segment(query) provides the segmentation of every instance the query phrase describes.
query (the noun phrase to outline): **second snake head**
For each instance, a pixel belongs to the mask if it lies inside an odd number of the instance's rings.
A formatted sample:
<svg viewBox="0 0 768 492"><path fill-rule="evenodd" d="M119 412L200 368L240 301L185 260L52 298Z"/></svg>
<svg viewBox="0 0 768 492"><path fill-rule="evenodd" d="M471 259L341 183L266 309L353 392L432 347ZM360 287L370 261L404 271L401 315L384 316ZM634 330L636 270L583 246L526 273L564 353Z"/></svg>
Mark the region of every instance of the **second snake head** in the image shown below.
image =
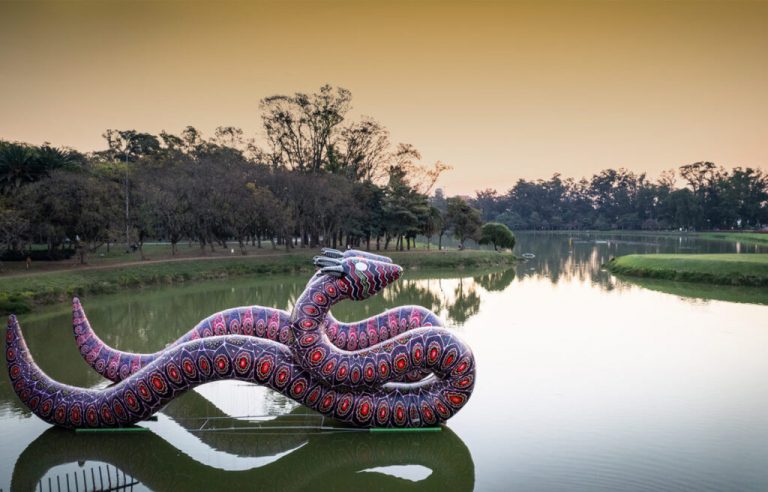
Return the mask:
<svg viewBox="0 0 768 492"><path fill-rule="evenodd" d="M313 261L320 269L320 273L328 276L336 280L341 291L346 293L351 300L362 300L374 295L391 283L395 282L401 275L403 270L399 265L362 257L354 256L343 258L331 258L327 256L316 256Z"/></svg>

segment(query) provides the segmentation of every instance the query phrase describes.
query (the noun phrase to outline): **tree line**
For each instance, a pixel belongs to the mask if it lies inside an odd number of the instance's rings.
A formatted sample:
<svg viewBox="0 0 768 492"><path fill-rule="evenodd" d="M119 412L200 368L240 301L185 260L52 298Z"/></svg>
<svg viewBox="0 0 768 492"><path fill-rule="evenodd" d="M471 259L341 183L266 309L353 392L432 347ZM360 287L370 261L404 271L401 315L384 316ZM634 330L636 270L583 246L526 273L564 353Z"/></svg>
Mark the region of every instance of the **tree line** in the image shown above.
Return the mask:
<svg viewBox="0 0 768 492"><path fill-rule="evenodd" d="M481 214L460 198L428 197L437 179L449 166L439 162L429 166L423 164L419 152L410 144L392 143L386 128L370 116L348 122L351 94L346 90L325 85L316 93L272 96L261 100L260 113L266 143L260 146L237 127L219 127L209 139L191 125L178 134L163 132L157 135L135 130L108 130L103 134L107 149L88 153L50 146L0 141L0 249L6 251L6 259L29 255L34 244L46 244L44 256L53 259L77 252L84 263L87 253L106 244L140 249L148 238L170 242L174 255L181 241L197 242L202 253L236 245L244 255L248 244L259 247L266 241L272 248L319 247L356 247L405 250L415 246L416 235L426 236L429 248L434 237L440 246L445 233L455 234L462 244L468 238L480 238Z"/></svg>
<svg viewBox="0 0 768 492"><path fill-rule="evenodd" d="M470 204L481 210L483 220L500 222L515 230L597 229L660 230L739 230L757 229L768 225L768 176L760 169L736 167L728 170L711 162L698 162L663 172L657 181L649 180L645 173L636 174L625 169L606 169L586 179L577 180L556 174L547 180L530 181L521 179L504 195L490 189L477 192Z"/></svg>
<svg viewBox="0 0 768 492"><path fill-rule="evenodd" d="M502 248L514 248L514 230L593 229L697 230L716 229L754 229L768 224L768 177L759 169L735 167L729 171L710 162L696 162L662 174L656 181L624 169L608 169L579 181L556 174L547 180L520 180L504 195L492 189L480 191L472 198L446 197L439 188L431 194L437 178L450 167L440 162L425 166L417 149L406 143L393 143L386 128L372 117L350 120L351 92L327 85L310 94L277 95L261 99L259 110L264 138L260 145L238 128L224 125L207 137L190 125L177 134L108 129L103 135L106 149L88 153L46 145L0 141L0 251L5 259L22 259L31 253L52 260L78 252L83 262L88 253L102 246L142 249L146 239L169 241L174 255L180 242L195 242L202 253L235 246L245 255L249 246L283 248L330 246L405 250L415 246L417 235L441 248L444 237L455 237L462 248L468 239ZM33 250L33 245L42 245L45 251Z"/></svg>

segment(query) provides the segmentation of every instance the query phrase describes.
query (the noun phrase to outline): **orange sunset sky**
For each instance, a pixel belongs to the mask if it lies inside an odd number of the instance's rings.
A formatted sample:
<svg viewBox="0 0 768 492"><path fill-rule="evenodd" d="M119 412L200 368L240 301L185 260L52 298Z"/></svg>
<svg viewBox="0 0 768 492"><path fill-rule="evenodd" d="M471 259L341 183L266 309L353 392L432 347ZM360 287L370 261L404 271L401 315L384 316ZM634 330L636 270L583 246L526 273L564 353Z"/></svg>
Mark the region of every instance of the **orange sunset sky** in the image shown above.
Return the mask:
<svg viewBox="0 0 768 492"><path fill-rule="evenodd" d="M469 194L489 186L505 192L518 178L545 178L556 172L575 177L588 176L604 168L621 166L656 177L662 170L705 159L726 166L768 167L768 2L608 2L364 1L268 2L104 1L0 2L0 139L70 146L85 151L105 148L101 133L108 128L179 132L186 125L196 126L209 136L217 125L235 125L254 135L259 129L258 100L273 94L315 90L325 83L347 87L353 94L353 117L370 114L389 128L393 140L413 143L429 163L441 160L455 167L438 182L450 194Z"/></svg>

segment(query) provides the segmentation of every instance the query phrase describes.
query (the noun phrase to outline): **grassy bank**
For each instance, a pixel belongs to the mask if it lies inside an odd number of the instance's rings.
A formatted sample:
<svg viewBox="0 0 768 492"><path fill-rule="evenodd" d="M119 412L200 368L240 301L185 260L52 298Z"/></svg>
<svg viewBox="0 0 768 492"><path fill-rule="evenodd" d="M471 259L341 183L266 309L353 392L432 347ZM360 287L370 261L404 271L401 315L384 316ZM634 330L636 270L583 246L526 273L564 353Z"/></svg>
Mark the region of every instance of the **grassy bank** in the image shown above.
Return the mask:
<svg viewBox="0 0 768 492"><path fill-rule="evenodd" d="M746 244L768 246L768 234L763 233L745 232L703 232L696 235L703 239L718 240L722 241L739 242Z"/></svg>
<svg viewBox="0 0 768 492"><path fill-rule="evenodd" d="M768 287L768 254L649 254L647 255L629 255L611 259L606 266L612 273L636 277L660 279L677 281L727 285Z"/></svg>
<svg viewBox="0 0 768 492"><path fill-rule="evenodd" d="M279 253L270 255L178 260L126 265L103 265L96 268L73 268L69 270L1 277L0 310L3 314L29 312L36 306L64 301L76 295L85 297L90 295L114 293L123 289L157 285L167 285L195 281L252 275L301 272L309 272L314 270L310 259L320 251L303 251L296 253ZM407 269L429 269L462 268L512 264L515 260L514 255L483 251L442 252L441 251L381 252L392 256L394 261Z"/></svg>
<svg viewBox="0 0 768 492"><path fill-rule="evenodd" d="M664 237L685 237L708 240L730 242L734 243L739 242L746 245L757 245L768 246L768 233L752 232L686 232L661 230L657 231L643 230L558 230L554 231L515 231L529 233L572 235L577 236L581 235L598 236L602 237L625 236Z"/></svg>

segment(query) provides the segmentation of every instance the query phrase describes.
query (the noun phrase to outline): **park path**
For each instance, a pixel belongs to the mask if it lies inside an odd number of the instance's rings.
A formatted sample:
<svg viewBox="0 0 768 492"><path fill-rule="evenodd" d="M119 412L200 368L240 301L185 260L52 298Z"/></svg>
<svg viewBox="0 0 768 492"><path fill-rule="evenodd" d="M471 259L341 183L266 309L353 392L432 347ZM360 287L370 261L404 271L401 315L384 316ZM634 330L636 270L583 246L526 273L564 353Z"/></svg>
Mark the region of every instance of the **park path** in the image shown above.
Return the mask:
<svg viewBox="0 0 768 492"><path fill-rule="evenodd" d="M282 253L266 253L254 255L209 256L202 256L167 258L151 260L136 260L121 262L100 264L96 265L88 265L70 264L61 268L55 268L48 270L44 270L31 272L25 271L9 273L0 273L0 278L4 279L23 278L41 276L65 272L77 272L99 270L117 269L126 267L165 263L192 261L219 260L228 260L248 258L252 259L295 255L300 253ZM315 251L307 249L307 252Z"/></svg>
<svg viewBox="0 0 768 492"><path fill-rule="evenodd" d="M24 278L48 275L59 273L65 273L116 269L128 267L165 263L195 261L248 259L269 258L307 254L319 254L320 249L307 248L286 253L285 251L270 253L261 253L245 255L236 254L230 255L214 255L179 257L167 257L158 259L136 260L90 265L81 265L77 263L65 263L65 259L60 264L53 263L53 268L31 272L24 270L9 272L0 272L0 279ZM432 254L441 252L437 250L417 250L421 254Z"/></svg>

